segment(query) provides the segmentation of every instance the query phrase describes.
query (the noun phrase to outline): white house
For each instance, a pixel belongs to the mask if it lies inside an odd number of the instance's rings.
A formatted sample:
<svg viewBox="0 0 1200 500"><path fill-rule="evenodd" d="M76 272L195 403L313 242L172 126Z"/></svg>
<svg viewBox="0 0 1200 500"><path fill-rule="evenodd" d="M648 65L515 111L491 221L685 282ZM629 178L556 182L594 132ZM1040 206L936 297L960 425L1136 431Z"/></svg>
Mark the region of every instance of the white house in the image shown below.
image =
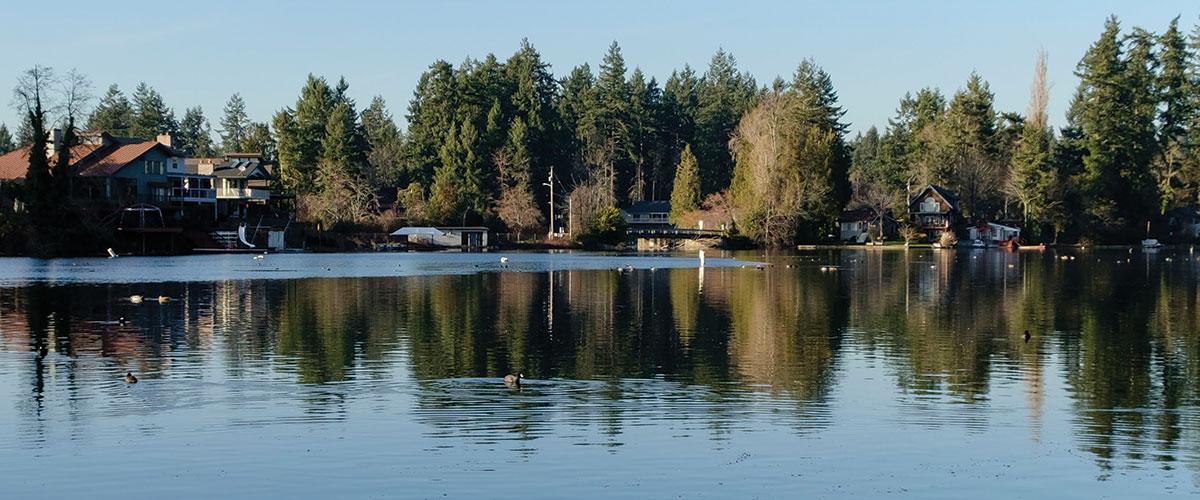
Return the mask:
<svg viewBox="0 0 1200 500"><path fill-rule="evenodd" d="M1020 238L1020 229L989 222L982 222L968 228L968 239L971 241L979 240L986 244L998 244L1008 242Z"/></svg>

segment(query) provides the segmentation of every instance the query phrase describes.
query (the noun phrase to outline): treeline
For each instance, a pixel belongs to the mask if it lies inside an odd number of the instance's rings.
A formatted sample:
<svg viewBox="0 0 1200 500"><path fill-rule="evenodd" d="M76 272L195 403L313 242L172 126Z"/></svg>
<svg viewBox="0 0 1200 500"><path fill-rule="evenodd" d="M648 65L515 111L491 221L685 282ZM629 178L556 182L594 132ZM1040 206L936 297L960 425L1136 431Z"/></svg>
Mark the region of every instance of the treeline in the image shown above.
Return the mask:
<svg viewBox="0 0 1200 500"><path fill-rule="evenodd" d="M87 128L149 139L165 132L176 137L176 147L197 156L250 151L276 158L281 189L294 195L298 218L327 225L478 224L529 236L547 228L551 190L556 204L553 226L579 233L605 229L596 216L639 200L672 200L672 221L684 226L722 227L770 245L819 240L834 228L839 211L864 205L903 216L909 196L927 183L941 185L958 194L966 218L1020 222L1028 236L1047 241L1127 241L1143 233L1147 222L1171 208L1200 204L1200 30L1185 36L1174 19L1162 35L1136 28L1124 34L1113 17L1076 67L1081 82L1070 104L1066 126L1056 131L1047 125L1046 55L1037 60L1029 107L1024 113L997 111L987 82L977 73L949 97L933 87L906 94L883 132L873 127L850 141L831 76L806 59L789 79L777 77L767 86L738 70L734 56L719 50L702 73L685 66L660 83L637 68L630 69L614 41L596 70L584 63L558 78L527 40L506 60L492 55L455 64L437 60L419 78L402 130L380 96L362 110L347 94L348 83L310 75L294 105L278 111L269 125L248 120L243 100L235 93L223 111L216 142L200 107L188 108L179 122L154 89L142 83L128 100L114 84L87 119ZM12 140L0 126L0 147L29 142L26 123Z"/></svg>
<svg viewBox="0 0 1200 500"><path fill-rule="evenodd" d="M883 134L873 128L855 139L852 173L857 200L863 205L902 209L909 186L940 184L959 194L966 217L1022 221L1026 233L1047 241L1129 241L1144 236L1147 224L1170 209L1200 204L1200 59L1200 27L1189 36L1179 30L1179 18L1173 19L1161 35L1137 27L1123 34L1115 16L1106 21L1103 33L1078 62L1075 73L1081 80L1069 104L1066 126L1056 131L1046 125L1046 108L1049 94L1045 77L1046 56L1040 54L1035 69L1029 105L1025 115L996 112L988 85L975 75L947 101L937 88L927 88L905 96Z"/></svg>
<svg viewBox="0 0 1200 500"><path fill-rule="evenodd" d="M296 195L301 216L328 223L369 221L382 194L394 188L402 217L410 223L483 224L525 235L546 228L551 189L557 201L555 228L569 228L575 234L605 230L613 208L648 199L672 199L680 220L695 210L744 215L710 220L713 227L725 222L764 242L784 242L802 235L803 228L815 239L821 225L831 223L849 196L850 149L843 138L846 129L830 77L810 61L802 63L791 81L777 80L769 87L759 87L751 76L738 71L734 57L720 50L702 75L689 67L673 72L663 85L637 68L630 71L617 44L613 42L596 72L585 63L557 80L538 52L526 40L506 61L490 55L481 60L469 59L457 66L438 60L421 76L408 109L406 134L401 135L379 97L368 110L357 116L343 80L332 88L324 78L310 77L295 105L279 112L274 119L281 180ZM774 120L776 125L744 123L760 107L763 120Z"/></svg>

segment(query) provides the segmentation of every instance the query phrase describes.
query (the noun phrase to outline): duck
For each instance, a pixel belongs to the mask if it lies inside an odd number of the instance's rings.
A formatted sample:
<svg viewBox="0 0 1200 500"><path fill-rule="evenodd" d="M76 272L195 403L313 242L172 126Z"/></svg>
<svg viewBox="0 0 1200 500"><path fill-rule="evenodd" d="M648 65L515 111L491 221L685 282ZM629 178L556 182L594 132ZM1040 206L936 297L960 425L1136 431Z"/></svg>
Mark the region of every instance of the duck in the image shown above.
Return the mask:
<svg viewBox="0 0 1200 500"><path fill-rule="evenodd" d="M265 258L265 254L261 254L259 255L255 255L253 258L253 260L262 260Z"/></svg>
<svg viewBox="0 0 1200 500"><path fill-rule="evenodd" d="M143 295L131 295L129 298L130 301L135 304L141 304L144 298Z"/></svg>
<svg viewBox="0 0 1200 500"><path fill-rule="evenodd" d="M506 264L509 260L509 258L507 257L501 257L500 259L500 263L502 264Z"/></svg>
<svg viewBox="0 0 1200 500"><path fill-rule="evenodd" d="M159 296L157 300L161 304L167 303L170 302L171 298L167 296Z"/></svg>
<svg viewBox="0 0 1200 500"><path fill-rule="evenodd" d="M523 373L519 373L515 375L509 374L504 377L504 382L506 386L511 387L520 387L521 383L521 379L523 378Z"/></svg>
<svg viewBox="0 0 1200 500"><path fill-rule="evenodd" d="M45 346L40 346L37 350L37 354L38 358L44 358L48 355L49 351L47 347Z"/></svg>
<svg viewBox="0 0 1200 500"><path fill-rule="evenodd" d="M131 372L127 372L124 378L125 383L130 384L134 384L138 382L138 380Z"/></svg>
<svg viewBox="0 0 1200 500"><path fill-rule="evenodd" d="M1031 333L1027 330L1025 330L1023 336L1025 342L1028 342L1031 338Z"/></svg>

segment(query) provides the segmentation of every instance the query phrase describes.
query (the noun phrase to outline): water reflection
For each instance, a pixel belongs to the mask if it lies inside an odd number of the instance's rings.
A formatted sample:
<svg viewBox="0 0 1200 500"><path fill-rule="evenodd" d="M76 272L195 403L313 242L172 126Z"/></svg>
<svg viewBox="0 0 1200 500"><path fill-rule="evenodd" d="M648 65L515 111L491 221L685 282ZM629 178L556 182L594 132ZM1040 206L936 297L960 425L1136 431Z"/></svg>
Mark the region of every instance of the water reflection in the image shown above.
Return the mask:
<svg viewBox="0 0 1200 500"><path fill-rule="evenodd" d="M749 426L746 415L762 416L801 434L829 428L837 411L872 414L874 404L897 411L873 416L902 425L993 432L1016 411L1023 427L1009 430L1037 443L1047 439L1047 414L1065 405L1074 439L1101 469L1182 462L1197 469L1197 379L1200 363L1197 261L1157 254L1082 253L1077 256L1035 253L876 250L744 256L773 263L770 269L659 269L622 273L600 270L424 276L56 286L40 283L0 290L0 348L16 361L22 394L14 398L20 434L37 447L48 426L66 424L79 436L87 433L87 415L115 411L100 396L124 390L116 376L129 369L144 379L195 383L187 392L138 393L147 409L236 400L253 405L281 394L302 403L305 421L345 419L356 399L385 398L388 391L413 393L412 418L435 436L450 436L480 445L579 433L578 443L620 447L632 426L669 425L671 432L720 440ZM533 379L518 394L495 381L518 371ZM854 388L881 377L892 389L861 394ZM131 303L131 294L171 297L167 303ZM237 421L229 425L268 425L266 419Z"/></svg>

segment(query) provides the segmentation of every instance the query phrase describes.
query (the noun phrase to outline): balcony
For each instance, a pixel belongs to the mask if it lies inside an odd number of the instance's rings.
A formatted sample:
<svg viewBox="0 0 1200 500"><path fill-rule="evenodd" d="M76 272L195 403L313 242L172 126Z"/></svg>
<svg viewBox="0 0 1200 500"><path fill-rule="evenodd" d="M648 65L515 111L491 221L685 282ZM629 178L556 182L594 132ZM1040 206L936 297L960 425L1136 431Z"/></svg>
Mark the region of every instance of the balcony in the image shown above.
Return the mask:
<svg viewBox="0 0 1200 500"><path fill-rule="evenodd" d="M216 198L221 199L250 200L261 200L265 201L270 199L270 190L257 188L233 188L223 187L216 190Z"/></svg>
<svg viewBox="0 0 1200 500"><path fill-rule="evenodd" d="M216 198L216 189L208 188L192 188L172 187L169 194L171 201L184 202L215 202Z"/></svg>

